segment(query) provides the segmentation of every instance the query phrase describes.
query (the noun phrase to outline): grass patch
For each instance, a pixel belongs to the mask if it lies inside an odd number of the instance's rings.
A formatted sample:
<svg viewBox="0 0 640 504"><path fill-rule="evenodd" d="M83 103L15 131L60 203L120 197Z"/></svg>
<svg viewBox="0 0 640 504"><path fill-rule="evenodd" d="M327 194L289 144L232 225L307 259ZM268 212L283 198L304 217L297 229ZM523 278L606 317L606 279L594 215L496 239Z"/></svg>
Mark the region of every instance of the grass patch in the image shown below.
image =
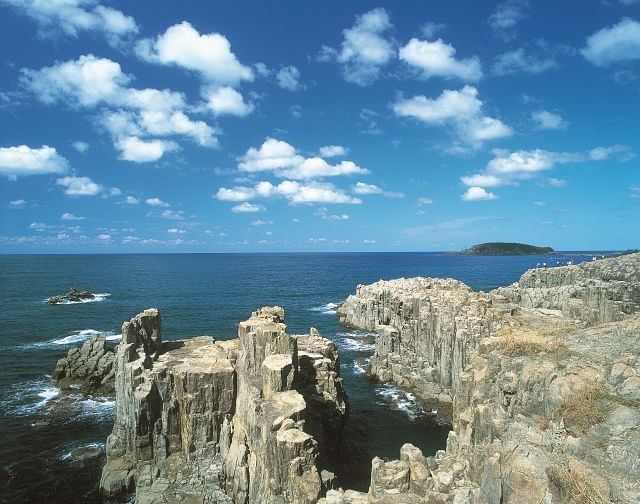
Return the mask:
<svg viewBox="0 0 640 504"><path fill-rule="evenodd" d="M609 412L608 403L610 397L604 385L600 383L587 386L564 400L558 409L557 415L564 418L565 427L576 435L584 435L592 426L602 422L607 418Z"/></svg>
<svg viewBox="0 0 640 504"><path fill-rule="evenodd" d="M571 351L566 344L560 341L546 341L540 334L528 332L522 332L517 334L509 333L503 335L498 347L504 354L511 357L528 356L543 354L548 354L559 360L565 359L571 355Z"/></svg>
<svg viewBox="0 0 640 504"><path fill-rule="evenodd" d="M574 469L568 469L559 465L551 465L546 469L547 475L559 492L560 502L564 504L606 504L611 502L601 494L588 480L587 475Z"/></svg>

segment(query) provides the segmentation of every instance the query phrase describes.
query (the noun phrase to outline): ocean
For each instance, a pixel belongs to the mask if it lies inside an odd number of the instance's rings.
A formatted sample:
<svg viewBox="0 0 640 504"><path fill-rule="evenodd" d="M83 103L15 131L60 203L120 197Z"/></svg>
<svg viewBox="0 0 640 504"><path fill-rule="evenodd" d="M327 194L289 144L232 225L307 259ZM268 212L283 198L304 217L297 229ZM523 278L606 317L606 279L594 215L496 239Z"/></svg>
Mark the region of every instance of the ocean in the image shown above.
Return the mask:
<svg viewBox="0 0 640 504"><path fill-rule="evenodd" d="M38 255L0 256L0 502L101 502L96 489L104 459L104 444L113 422L113 398L106 397L62 396L49 382L56 363L68 350L97 332L106 333L111 345L117 344L121 323L146 308L155 307L161 311L164 341L208 334L217 339L236 338L237 325L259 306L278 305L284 307L289 334L303 334L315 326L323 336L335 340L340 350L341 370L351 405L346 435L353 469L344 483L349 487L366 490L372 456L398 458L400 446L410 440L428 456L445 447L448 426L443 424L410 392L368 380L362 370L373 349L370 336L340 326L331 307L345 299L360 284L401 277L424 276L457 278L477 290L485 291L517 281L522 272L543 262L591 260L592 253L561 253L551 256L480 257L437 253L308 253L302 254L165 254L143 255ZM94 302L47 306L46 297L66 292L73 287L101 294Z"/></svg>

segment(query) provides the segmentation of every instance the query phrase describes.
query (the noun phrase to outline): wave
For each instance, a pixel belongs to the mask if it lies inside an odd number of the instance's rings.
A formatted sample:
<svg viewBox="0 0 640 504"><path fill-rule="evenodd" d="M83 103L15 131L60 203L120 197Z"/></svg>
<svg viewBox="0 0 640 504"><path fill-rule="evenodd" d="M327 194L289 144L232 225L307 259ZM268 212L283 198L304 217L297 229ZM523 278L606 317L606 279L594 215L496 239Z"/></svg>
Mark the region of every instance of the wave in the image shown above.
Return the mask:
<svg viewBox="0 0 640 504"><path fill-rule="evenodd" d="M335 314L336 310L339 305L340 304L334 303L327 303L327 304L311 308L309 309L312 311L319 312L322 314Z"/></svg>
<svg viewBox="0 0 640 504"><path fill-rule="evenodd" d="M26 416L31 415L47 407L51 401L60 396L60 389L50 385L50 375L41 379L14 384L4 395L0 400L0 409L4 412L18 416Z"/></svg>
<svg viewBox="0 0 640 504"><path fill-rule="evenodd" d="M71 445L67 445L57 458L62 461L66 461L71 460L76 458L84 452L93 452L97 454L102 454L105 450L105 443L97 442L88 442L90 443L81 444L75 443Z"/></svg>
<svg viewBox="0 0 640 504"><path fill-rule="evenodd" d="M75 331L71 334L62 338L50 341L52 344L59 345L65 345L74 344L85 341L96 335L103 334L107 341L115 341L121 338L121 334L116 334L112 331L100 331L93 329L84 329Z"/></svg>
<svg viewBox="0 0 640 504"><path fill-rule="evenodd" d="M82 304L103 301L112 294L108 293L95 293L93 298L89 299L82 299L75 301L66 300L62 300L55 304L61 305ZM43 300L46 304L47 299Z"/></svg>
<svg viewBox="0 0 640 504"><path fill-rule="evenodd" d="M399 388L394 384L385 384L375 388L375 393L379 396L378 404L388 405L393 409L400 411L412 420L416 420L418 417L429 416L433 416L437 414L437 410L428 410L423 407L413 393Z"/></svg>
<svg viewBox="0 0 640 504"><path fill-rule="evenodd" d="M366 373L365 372L365 368L359 363L355 361L352 364L352 366L354 374L358 374L358 375Z"/></svg>
<svg viewBox="0 0 640 504"><path fill-rule="evenodd" d="M375 348L375 334L368 332L354 330L349 332L337 332L336 335L338 338L337 342L338 346L341 350L360 352L373 352Z"/></svg>

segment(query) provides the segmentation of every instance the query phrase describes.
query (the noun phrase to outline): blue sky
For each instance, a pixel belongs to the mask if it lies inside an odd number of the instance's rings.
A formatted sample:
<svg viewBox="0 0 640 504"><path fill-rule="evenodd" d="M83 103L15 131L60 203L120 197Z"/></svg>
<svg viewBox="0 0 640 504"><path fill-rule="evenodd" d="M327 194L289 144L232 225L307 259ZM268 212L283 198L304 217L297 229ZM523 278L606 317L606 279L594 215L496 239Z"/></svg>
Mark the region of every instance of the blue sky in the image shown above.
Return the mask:
<svg viewBox="0 0 640 504"><path fill-rule="evenodd" d="M219 252L456 250L483 241L522 241L566 250L623 249L640 246L640 0L540 2L517 0L502 2L293 2L101 2L94 0L0 0L0 252Z"/></svg>

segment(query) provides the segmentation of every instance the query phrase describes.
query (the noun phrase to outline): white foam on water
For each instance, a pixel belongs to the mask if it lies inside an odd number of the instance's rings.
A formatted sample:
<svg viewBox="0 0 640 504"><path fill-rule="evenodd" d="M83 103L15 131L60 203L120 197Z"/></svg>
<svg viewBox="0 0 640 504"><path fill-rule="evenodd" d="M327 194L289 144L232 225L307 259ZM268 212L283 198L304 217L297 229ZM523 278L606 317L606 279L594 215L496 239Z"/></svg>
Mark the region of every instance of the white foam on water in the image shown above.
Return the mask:
<svg viewBox="0 0 640 504"><path fill-rule="evenodd" d="M340 304L334 303L328 303L326 304L321 306L310 308L311 311L314 311L319 312L323 314L335 314L336 310L339 305Z"/></svg>
<svg viewBox="0 0 640 504"><path fill-rule="evenodd" d="M95 293L93 298L87 299L82 299L75 301L66 300L62 300L56 304L60 305L81 304L103 301L112 294L108 293ZM48 300L44 300L45 304Z"/></svg>
<svg viewBox="0 0 640 504"><path fill-rule="evenodd" d="M114 414L115 402L112 398L99 396L100 397L88 398L82 398L80 401L81 416L94 417L110 417Z"/></svg>
<svg viewBox="0 0 640 504"><path fill-rule="evenodd" d="M354 373L357 374L364 374L365 372L365 370L361 365L354 361L352 365Z"/></svg>
<svg viewBox="0 0 640 504"><path fill-rule="evenodd" d="M386 384L380 386L375 389L376 394L380 397L379 404L389 405L393 408L403 412L408 417L413 421L419 416L436 415L438 410L425 410L418 401L415 395L411 392L399 389L393 384Z"/></svg>
<svg viewBox="0 0 640 504"><path fill-rule="evenodd" d="M57 399L60 394L60 389L56 387L52 387L49 382L50 377L48 376L42 379L15 384L0 401L0 409L18 416L26 416L31 415L47 407L52 400Z"/></svg>
<svg viewBox="0 0 640 504"><path fill-rule="evenodd" d="M62 338L51 341L54 345L67 345L79 343L87 340L96 335L103 334L108 342L118 340L121 338L121 334L116 334L112 331L100 331L93 329L84 329L75 331L71 334Z"/></svg>
<svg viewBox="0 0 640 504"><path fill-rule="evenodd" d="M373 352L375 348L375 344L368 343L365 341L347 338L343 338L342 340L338 341L338 345L340 349L344 350L348 350L358 352Z"/></svg>
<svg viewBox="0 0 640 504"><path fill-rule="evenodd" d="M101 451L101 452L105 450L105 444L100 442L91 442L85 444L77 445L70 449L68 447L58 456L59 460L64 461L72 459L74 452L80 449L90 449L97 450Z"/></svg>

